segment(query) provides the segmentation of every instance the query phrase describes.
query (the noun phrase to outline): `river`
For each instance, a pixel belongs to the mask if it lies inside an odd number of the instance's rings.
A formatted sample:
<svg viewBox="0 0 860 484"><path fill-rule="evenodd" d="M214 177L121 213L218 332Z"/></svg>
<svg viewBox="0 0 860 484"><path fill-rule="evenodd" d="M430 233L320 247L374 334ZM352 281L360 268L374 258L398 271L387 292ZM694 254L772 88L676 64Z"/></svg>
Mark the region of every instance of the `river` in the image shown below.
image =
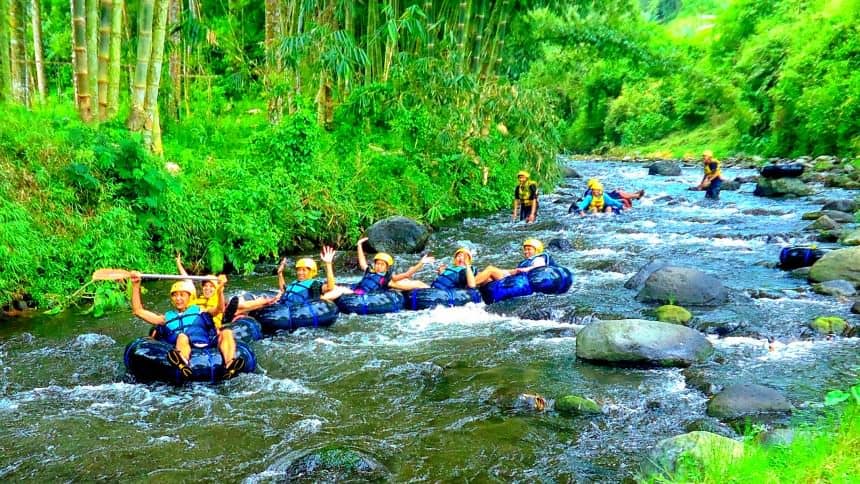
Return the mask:
<svg viewBox="0 0 860 484"><path fill-rule="evenodd" d="M567 213L569 202L585 189L583 179L566 179L554 193L542 195L537 225L511 224L509 212L465 220L434 232L429 246L441 261L463 243L476 249L475 265L513 267L520 259L523 238L570 241L573 249L552 253L558 262L574 271L573 288L563 296L533 296L488 307L481 305L378 316L342 316L329 330L300 330L255 342L259 370L219 385L192 384L180 387L134 384L125 375L122 359L124 345L147 331L147 325L123 311L97 319L73 310L54 317L34 314L4 322L0 330L0 476L3 480L74 481L104 480L278 482L287 478L306 457L327 448L354 451L379 465L371 474L317 468L299 480L319 481L617 482L634 474L645 454L658 440L684 432L689 423L704 419L707 396L687 381L691 374L718 386L734 383L758 383L781 390L798 408L798 416L815 415L826 391L855 383L860 365L860 339L815 337L805 328L816 315L838 315L854 322L849 303L812 293L807 282L773 267L782 246L808 242L802 213L819 210L826 199L853 198L850 192L820 187L817 195L788 201L753 197L754 184L745 184L736 192L724 191L718 203L702 201L703 193L685 190L702 176L698 167L685 167L680 177L648 177L645 164L571 161L570 165L585 177L600 176L607 188L646 189L646 197L623 215L581 218ZM575 359L575 330L597 318L648 318L650 307L637 302L623 284L654 257L717 275L731 291L730 302L718 308L695 309L693 326L707 333L717 350L713 360L688 370L606 368ZM593 399L603 407L602 415L575 417L531 410L515 404L521 393L538 393L550 399L573 393ZM276 286L274 275L233 278L230 289L258 290ZM167 283L147 283L146 301L159 311L167 310ZM727 177L754 175L752 170L726 168ZM419 255L400 255L400 266L417 261ZM338 253L338 274L352 254ZM433 277L431 266L416 276L427 281Z"/></svg>

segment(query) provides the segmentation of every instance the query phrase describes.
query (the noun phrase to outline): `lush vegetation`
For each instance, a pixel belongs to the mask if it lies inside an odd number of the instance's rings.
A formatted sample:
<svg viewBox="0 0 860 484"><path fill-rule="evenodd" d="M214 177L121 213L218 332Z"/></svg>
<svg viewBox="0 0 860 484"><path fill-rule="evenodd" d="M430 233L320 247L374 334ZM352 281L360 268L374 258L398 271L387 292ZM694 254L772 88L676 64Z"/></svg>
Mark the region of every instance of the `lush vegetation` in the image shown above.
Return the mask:
<svg viewBox="0 0 860 484"><path fill-rule="evenodd" d="M322 243L351 244L370 223L394 213L433 223L507 207L514 172L527 167L546 187L556 180L555 153L637 153L681 156L711 147L719 154L856 156L860 148L859 0L791 0L774 4L749 0L469 1L465 2L331 1L71 0L0 0L0 45L0 89L4 114L0 129L0 303L31 294L44 308L75 293L95 267L116 266L168 270L176 250L201 270L250 271L255 263L289 252L308 251Z"/></svg>
<svg viewBox="0 0 860 484"><path fill-rule="evenodd" d="M784 483L795 482L855 482L860 472L860 457L856 454L860 446L860 383L846 391L836 390L828 394L824 403L832 408L827 414L814 422L801 425L794 429L792 442L781 445L762 445L758 443L755 432L749 433L742 458L707 462L702 466L692 462L688 465L679 466L680 471L671 477L651 478L648 482L674 482L727 483L764 482Z"/></svg>

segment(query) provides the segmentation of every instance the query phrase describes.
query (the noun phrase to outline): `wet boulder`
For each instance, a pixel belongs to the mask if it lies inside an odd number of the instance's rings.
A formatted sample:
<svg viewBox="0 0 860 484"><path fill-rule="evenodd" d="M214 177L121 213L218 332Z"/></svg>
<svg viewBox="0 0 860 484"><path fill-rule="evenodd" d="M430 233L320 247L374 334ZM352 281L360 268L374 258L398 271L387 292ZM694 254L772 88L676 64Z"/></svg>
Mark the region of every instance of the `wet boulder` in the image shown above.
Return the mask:
<svg viewBox="0 0 860 484"><path fill-rule="evenodd" d="M784 178L772 179L760 178L753 193L756 196L772 198L793 197L807 196L813 193L811 188L807 186L804 182L796 178Z"/></svg>
<svg viewBox="0 0 860 484"><path fill-rule="evenodd" d="M266 470L267 475L274 477L283 478L284 482L304 481L311 482L361 482L382 481L390 479L390 472L379 462L373 457L361 451L342 447L327 447L322 449L309 451L297 451L288 455L282 460Z"/></svg>
<svg viewBox="0 0 860 484"><path fill-rule="evenodd" d="M795 407L778 391L765 386L753 384L739 384L729 386L711 399L707 406L707 414L718 419L742 425L747 419L757 422L766 422L775 417L781 417L789 415Z"/></svg>
<svg viewBox="0 0 860 484"><path fill-rule="evenodd" d="M674 305L664 305L655 309L655 314L658 321L674 324L678 324L685 325L692 320L692 314L686 309L680 306Z"/></svg>
<svg viewBox="0 0 860 484"><path fill-rule="evenodd" d="M841 211L833 210L821 210L820 214L828 217L834 221L840 223L853 223L855 220L853 213L849 213Z"/></svg>
<svg viewBox="0 0 860 484"><path fill-rule="evenodd" d="M828 210L832 210L850 213L852 213L860 209L860 205L854 200L834 200L829 202L828 202L822 207L822 211Z"/></svg>
<svg viewBox="0 0 860 484"><path fill-rule="evenodd" d="M400 253L416 253L423 250L430 236L430 231L424 226L409 218L400 216L395 216L378 221L369 228L366 233L371 251L376 251Z"/></svg>
<svg viewBox="0 0 860 484"><path fill-rule="evenodd" d="M841 335L845 333L848 328L848 324L843 318L836 316L821 316L814 319L810 324L810 328L821 334L826 335L832 334Z"/></svg>
<svg viewBox="0 0 860 484"><path fill-rule="evenodd" d="M707 360L714 351L710 342L698 331L683 326L655 321L633 319L600 321L586 326L576 335L576 358L615 365L632 366L683 367Z"/></svg>
<svg viewBox="0 0 860 484"><path fill-rule="evenodd" d="M851 282L842 280L832 280L814 284L812 287L813 291L819 294L828 295L836 297L845 296L843 297L853 296L856 294L856 290L854 286Z"/></svg>
<svg viewBox="0 0 860 484"><path fill-rule="evenodd" d="M721 191L738 191L743 183L736 178L729 181L724 182L721 186Z"/></svg>
<svg viewBox="0 0 860 484"><path fill-rule="evenodd" d="M639 301L646 303L667 303L688 306L705 306L718 305L724 303L728 300L728 291L719 279L696 269L676 266L667 266L653 272L645 281L644 286L635 298Z"/></svg>
<svg viewBox="0 0 860 484"><path fill-rule="evenodd" d="M809 272L809 279L814 282L821 282L833 280L845 280L850 282L856 286L860 285L860 247L849 247L831 251L827 253L812 265Z"/></svg>
<svg viewBox="0 0 860 484"><path fill-rule="evenodd" d="M822 215L806 228L809 230L838 230L841 225L826 215Z"/></svg>
<svg viewBox="0 0 860 484"><path fill-rule="evenodd" d="M547 248L556 252L569 252L574 250L573 244L570 240L561 238L554 238L549 240L547 244Z"/></svg>
<svg viewBox="0 0 860 484"><path fill-rule="evenodd" d="M839 243L850 246L856 246L860 245L860 229L855 229L845 232L841 233Z"/></svg>
<svg viewBox="0 0 860 484"><path fill-rule="evenodd" d="M660 476L682 482L687 482L694 476L701 475L702 469L709 465L717 463L724 463L741 458L744 453L744 446L741 442L709 432L696 431L661 440L643 461L639 470L643 478Z"/></svg>
<svg viewBox="0 0 860 484"><path fill-rule="evenodd" d="M737 433L732 428L713 418L700 418L687 423L684 427L685 431L690 432L702 431L703 432L708 432L729 438L733 438L737 437Z"/></svg>
<svg viewBox="0 0 860 484"><path fill-rule="evenodd" d="M658 161L652 164L648 167L649 171L648 172L649 175L666 176L681 176L681 166L677 163L672 161L664 160L662 161Z"/></svg>
<svg viewBox="0 0 860 484"><path fill-rule="evenodd" d="M562 177L567 178L582 178L581 174L573 168L568 166L562 166L560 170Z"/></svg>
<svg viewBox="0 0 860 484"><path fill-rule="evenodd" d="M560 398L555 402L555 410L561 414L571 416L579 415L598 414L602 413L602 410L599 404L590 399L576 395L567 395Z"/></svg>
<svg viewBox="0 0 860 484"><path fill-rule="evenodd" d="M624 287L628 289L640 289L651 274L658 270L670 265L668 261L661 259L654 259L641 269L632 277L627 281L625 283Z"/></svg>

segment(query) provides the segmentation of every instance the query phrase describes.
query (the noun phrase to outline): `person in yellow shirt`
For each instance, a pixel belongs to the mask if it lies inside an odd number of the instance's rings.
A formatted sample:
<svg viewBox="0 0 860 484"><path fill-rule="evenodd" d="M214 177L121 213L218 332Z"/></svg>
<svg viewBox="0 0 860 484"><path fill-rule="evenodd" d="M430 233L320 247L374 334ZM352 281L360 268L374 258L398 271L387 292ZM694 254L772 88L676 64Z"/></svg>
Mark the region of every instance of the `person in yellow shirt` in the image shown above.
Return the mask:
<svg viewBox="0 0 860 484"><path fill-rule="evenodd" d="M518 183L514 191L514 196L512 221L520 220L524 220L528 223L533 223L536 217L538 208L538 202L537 183L529 179L531 175L526 171L520 171L517 176Z"/></svg>
<svg viewBox="0 0 860 484"><path fill-rule="evenodd" d="M704 174L702 180L695 190L706 190L705 198L718 200L721 187L723 180L720 167L721 163L718 159L714 158L712 150L705 150L703 153L703 168Z"/></svg>

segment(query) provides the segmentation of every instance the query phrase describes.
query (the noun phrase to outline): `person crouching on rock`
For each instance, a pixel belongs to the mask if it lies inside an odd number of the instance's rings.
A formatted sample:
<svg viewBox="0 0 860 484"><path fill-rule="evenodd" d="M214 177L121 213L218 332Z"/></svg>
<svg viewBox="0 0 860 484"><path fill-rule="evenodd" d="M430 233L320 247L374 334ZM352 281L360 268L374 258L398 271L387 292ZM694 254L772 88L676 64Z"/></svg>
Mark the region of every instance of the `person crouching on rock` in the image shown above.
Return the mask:
<svg viewBox="0 0 860 484"><path fill-rule="evenodd" d="M221 353L224 365L224 379L229 379L237 375L245 365L244 359L236 355L236 343L232 331L228 329L217 329L212 318L224 310L223 293L226 276L219 276L217 295L220 302L210 311L202 310L199 306L190 304L194 285L189 281L178 281L172 285L170 295L171 301L175 309L162 314L147 310L143 306L141 298L141 277L139 272L133 271L130 277L132 284L132 306L133 314L148 323L156 326L158 339L174 345L174 349L167 353L169 361L180 370L183 378L191 378L190 358L192 348L205 348L217 346Z"/></svg>
<svg viewBox="0 0 860 484"><path fill-rule="evenodd" d="M431 287L423 282L411 279L412 276L426 264L434 262L435 258L429 255L424 256L404 273L393 274L394 258L385 252L379 252L373 257L373 267L368 265L362 244L369 239L365 237L357 241L357 251L359 266L365 272L362 278L354 287L336 286L330 291L323 294L322 299L332 301L345 294L365 294L370 292L390 289L407 290L426 288ZM327 272L331 263L325 256L323 259L327 266ZM334 258L333 249L329 257ZM334 285L334 275L330 283Z"/></svg>

